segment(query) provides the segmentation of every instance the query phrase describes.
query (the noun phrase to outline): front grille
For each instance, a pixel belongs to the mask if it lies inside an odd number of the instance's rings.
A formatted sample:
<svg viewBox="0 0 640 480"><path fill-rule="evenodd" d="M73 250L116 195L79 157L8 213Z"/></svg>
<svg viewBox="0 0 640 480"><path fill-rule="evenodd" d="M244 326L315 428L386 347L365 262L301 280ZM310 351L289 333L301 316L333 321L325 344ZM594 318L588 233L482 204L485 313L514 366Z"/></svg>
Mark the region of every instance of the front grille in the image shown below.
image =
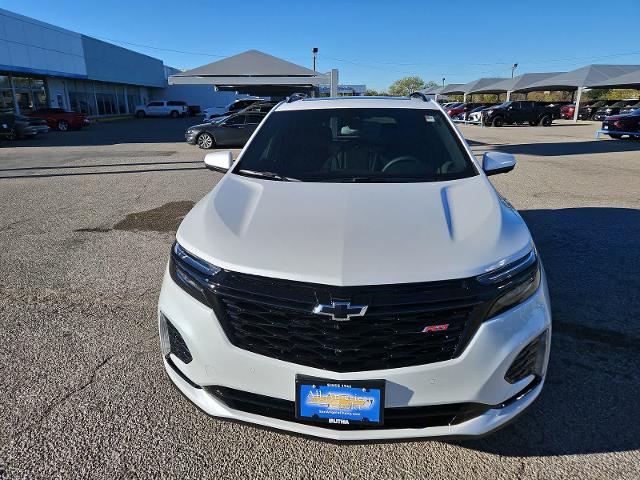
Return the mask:
<svg viewBox="0 0 640 480"><path fill-rule="evenodd" d="M481 298L480 292L474 292L468 280L459 280L413 284L355 287L335 287L259 277L226 271L225 275L210 296L211 302L230 341L237 347L262 355L302 365L339 372L360 371L395 368L450 360L461 352L486 309L486 299ZM326 316L312 313L315 305L347 300L354 305L369 305L365 315L340 322ZM446 330L423 332L426 326L448 325Z"/></svg>
<svg viewBox="0 0 640 480"><path fill-rule="evenodd" d="M474 403L464 403L415 407L384 408L384 425L380 426L347 425L337 424L315 424L296 419L295 414L295 402L218 386L203 387L208 393L224 403L231 409L291 422L310 424L323 428L339 430L365 429L388 429L421 428L452 425L458 424L481 415L491 408L487 405Z"/></svg>

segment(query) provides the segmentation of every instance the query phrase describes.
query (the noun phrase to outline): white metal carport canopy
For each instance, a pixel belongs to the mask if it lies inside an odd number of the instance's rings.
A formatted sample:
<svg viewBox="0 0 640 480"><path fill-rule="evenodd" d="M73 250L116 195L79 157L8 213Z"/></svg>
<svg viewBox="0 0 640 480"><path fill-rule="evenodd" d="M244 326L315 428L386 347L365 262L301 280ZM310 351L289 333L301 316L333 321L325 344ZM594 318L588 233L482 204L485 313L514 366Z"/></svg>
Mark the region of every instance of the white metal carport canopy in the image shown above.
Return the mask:
<svg viewBox="0 0 640 480"><path fill-rule="evenodd" d="M640 71L640 65L603 65L593 64L562 74L551 77L532 84L525 88L517 90L521 92L558 90L563 91L577 91L575 102L576 104L573 121L577 123L580 101L582 93L585 88L602 88L606 86L615 78L635 72ZM626 85L634 85L633 81L632 83Z"/></svg>
<svg viewBox="0 0 640 480"><path fill-rule="evenodd" d="M497 94L506 93L506 101L510 100L510 96L512 92L525 88L532 84L553 76L558 75L565 72L551 72L547 73L528 73L522 74L513 78L502 79L496 82L475 87L470 93L475 94Z"/></svg>
<svg viewBox="0 0 640 480"><path fill-rule="evenodd" d="M326 84L331 85L331 96L337 96L338 70L333 70L328 74L322 74L318 72L256 50L250 50L197 68L169 76L168 81L170 85L201 84L213 85L217 90L234 91L256 95L268 95L272 96L287 95L296 92L309 92L321 85Z"/></svg>

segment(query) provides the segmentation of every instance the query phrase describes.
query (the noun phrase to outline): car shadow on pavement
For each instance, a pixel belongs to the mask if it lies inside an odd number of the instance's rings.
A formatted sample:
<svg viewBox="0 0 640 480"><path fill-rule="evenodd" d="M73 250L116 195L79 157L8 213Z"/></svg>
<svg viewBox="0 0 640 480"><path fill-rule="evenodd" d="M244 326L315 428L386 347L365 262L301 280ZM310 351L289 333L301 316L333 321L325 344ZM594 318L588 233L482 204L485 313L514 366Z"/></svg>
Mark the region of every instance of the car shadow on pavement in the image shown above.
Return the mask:
<svg viewBox="0 0 640 480"><path fill-rule="evenodd" d="M189 127L203 122L201 117L187 117L174 119L168 118L121 119L110 121L102 121L94 123L80 130L71 130L67 132L51 131L45 135L29 139L2 142L2 148L21 147L92 146L138 143L160 143L185 142L184 132Z"/></svg>
<svg viewBox="0 0 640 480"><path fill-rule="evenodd" d="M541 396L526 413L510 426L480 440L460 442L460 446L506 456L533 456L566 455L637 450L640 445L640 274L640 210L617 208L577 208L553 210L526 210L521 212L530 229L539 251L547 274L553 314L553 333L550 362L546 383Z"/></svg>
<svg viewBox="0 0 640 480"><path fill-rule="evenodd" d="M488 150L495 150L516 155L521 154L536 156L553 156L576 155L599 154L638 151L640 160L640 141L627 139L618 140L596 140L565 142L541 142L522 144L514 144L486 143L467 139L467 142L476 154L483 153Z"/></svg>

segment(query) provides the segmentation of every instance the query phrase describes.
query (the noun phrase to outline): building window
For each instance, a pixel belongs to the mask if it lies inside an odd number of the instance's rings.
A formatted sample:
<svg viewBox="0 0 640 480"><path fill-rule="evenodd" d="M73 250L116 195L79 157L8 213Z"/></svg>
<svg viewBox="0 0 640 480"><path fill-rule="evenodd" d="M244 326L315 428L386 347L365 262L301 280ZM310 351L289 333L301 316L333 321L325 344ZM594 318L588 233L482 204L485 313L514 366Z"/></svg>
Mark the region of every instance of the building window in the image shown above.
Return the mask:
<svg viewBox="0 0 640 480"><path fill-rule="evenodd" d="M13 83L15 92L15 98L12 98L8 77L0 77L0 94L3 98L0 102L12 107L15 101L21 113L27 113L42 108L48 107L47 97L44 80L42 79L27 77L14 77L11 78Z"/></svg>
<svg viewBox="0 0 640 480"><path fill-rule="evenodd" d="M14 100L11 88L10 80L8 76L0 75L0 110L14 110Z"/></svg>

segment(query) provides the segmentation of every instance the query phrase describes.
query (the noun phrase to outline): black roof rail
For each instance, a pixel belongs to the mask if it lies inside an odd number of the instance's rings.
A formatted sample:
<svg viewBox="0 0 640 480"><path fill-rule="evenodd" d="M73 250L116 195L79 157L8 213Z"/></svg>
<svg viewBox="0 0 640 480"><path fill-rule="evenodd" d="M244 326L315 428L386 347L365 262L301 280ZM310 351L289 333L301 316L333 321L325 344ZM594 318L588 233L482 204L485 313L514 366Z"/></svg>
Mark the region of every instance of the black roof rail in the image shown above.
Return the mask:
<svg viewBox="0 0 640 480"><path fill-rule="evenodd" d="M431 100L422 92L417 91L412 93L408 96L411 98L418 98L425 102L427 102Z"/></svg>
<svg viewBox="0 0 640 480"><path fill-rule="evenodd" d="M303 93L294 93L287 97L286 97L285 101L286 103L290 103L308 98L308 95Z"/></svg>

